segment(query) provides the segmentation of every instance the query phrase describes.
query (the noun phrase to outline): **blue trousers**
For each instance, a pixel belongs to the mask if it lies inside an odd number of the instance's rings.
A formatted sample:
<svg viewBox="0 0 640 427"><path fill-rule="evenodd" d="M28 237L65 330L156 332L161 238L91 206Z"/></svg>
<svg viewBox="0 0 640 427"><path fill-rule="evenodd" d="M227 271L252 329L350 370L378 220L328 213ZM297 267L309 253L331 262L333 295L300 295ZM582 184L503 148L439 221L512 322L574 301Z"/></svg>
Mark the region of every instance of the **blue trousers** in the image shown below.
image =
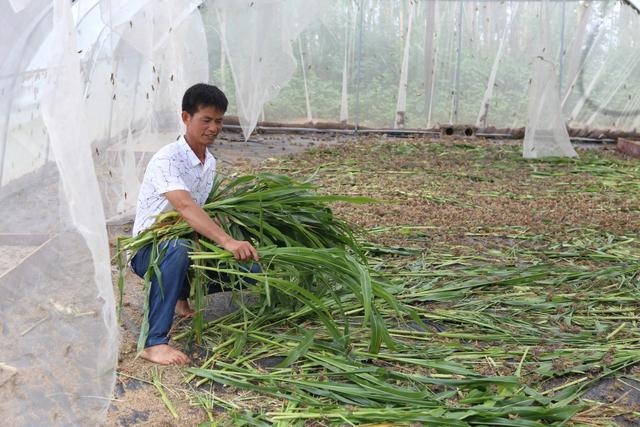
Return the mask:
<svg viewBox="0 0 640 427"><path fill-rule="evenodd" d="M183 239L160 242L158 252L165 251L159 266L162 279L162 290L160 287L156 276L152 276L149 300L149 332L145 347L169 343L168 333L171 327L175 311L175 306L178 300L187 300L190 293L190 286L188 280L190 261L188 254L190 241ZM151 244L140 249L131 261L132 270L139 276L143 278L149 266L152 249ZM211 281L208 287L208 293L218 292L222 290L219 282L230 282L231 280L227 275L221 274L214 277L209 277ZM253 263L245 270L254 273L258 273L262 271L258 264ZM254 284L255 280L247 278L242 281L247 284Z"/></svg>

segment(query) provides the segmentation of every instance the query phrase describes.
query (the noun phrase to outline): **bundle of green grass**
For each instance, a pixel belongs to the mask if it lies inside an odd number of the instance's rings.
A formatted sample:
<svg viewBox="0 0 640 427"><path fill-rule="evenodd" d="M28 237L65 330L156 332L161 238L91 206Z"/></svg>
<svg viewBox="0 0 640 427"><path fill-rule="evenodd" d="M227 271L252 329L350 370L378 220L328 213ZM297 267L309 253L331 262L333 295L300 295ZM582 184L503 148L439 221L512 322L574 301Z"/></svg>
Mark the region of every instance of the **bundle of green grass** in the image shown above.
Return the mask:
<svg viewBox="0 0 640 427"><path fill-rule="evenodd" d="M322 321L326 328L334 347L346 349L349 344L349 323L355 318L370 330L370 351L377 352L383 342L392 345L375 302L378 298L393 306L398 307L379 279L371 279L363 250L350 226L334 216L328 204L334 202L367 203L374 201L368 198L318 194L314 185L309 182L298 182L284 175L261 174L215 181L208 201L203 207L206 213L220 224L234 239L251 241L259 252L262 273L251 273L233 258L232 254L204 238L195 236L193 229L174 211L161 215L153 226L137 236L118 239L117 253L120 275L119 285L121 302L124 285L125 256L134 256L136 251L148 244L153 244L152 261L145 277L146 303L152 276L159 273L157 266L163 254L156 249L161 242L178 238L190 240L192 247L193 272L191 280L196 312L193 329L199 342L204 326L203 311L205 300L205 290L212 273L222 273L231 278L229 286L232 291L242 291L242 278L250 278L257 283L249 289L259 296L259 313L266 314L274 310L284 313L300 312L301 307ZM148 306L145 302L145 313L138 346L142 350L148 331ZM355 300L359 308L351 318L341 308L344 302Z"/></svg>

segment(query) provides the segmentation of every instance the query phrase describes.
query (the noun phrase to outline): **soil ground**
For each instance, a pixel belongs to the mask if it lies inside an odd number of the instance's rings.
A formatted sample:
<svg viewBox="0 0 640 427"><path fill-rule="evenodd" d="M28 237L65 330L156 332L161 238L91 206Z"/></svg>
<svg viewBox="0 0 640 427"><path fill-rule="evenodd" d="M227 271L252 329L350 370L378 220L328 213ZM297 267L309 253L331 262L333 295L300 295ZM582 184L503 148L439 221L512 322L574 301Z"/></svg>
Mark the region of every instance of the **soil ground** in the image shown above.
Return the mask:
<svg viewBox="0 0 640 427"><path fill-rule="evenodd" d="M355 139L346 137L283 135L258 136L258 140L245 143L233 133L220 140L214 151L221 164L221 173L230 175L259 171L266 171L304 177L314 174L322 192L372 196L384 203L361 205L336 204L333 212L362 229L373 230L372 238L387 245L429 250L439 247L460 255L490 251L492 247L526 244L517 240L516 233L562 236L577 228L592 228L618 235L640 231L640 200L627 196L620 183L609 186L587 174L561 174L551 179L540 179L549 171L537 170L536 162L525 162L520 159L517 150L497 150L495 142L478 139L460 140L397 139L381 137ZM155 367L135 357L136 339L142 312L141 280L129 272L124 301L117 385L107 421L108 426L175 426L197 425L208 420L205 411L189 398L189 390L194 386L184 382L186 376L179 367ZM637 407L640 403L640 383L624 384L608 379L589 391L589 398L603 402L620 402ZM206 317L210 319L235 310L227 294L212 295ZM161 377L164 389L180 418L174 419L152 383L154 375ZM595 152L578 151L582 155L606 158L620 156L614 150L604 147ZM593 180L593 192L557 192L559 188L586 187ZM111 228L111 236L130 231L129 224ZM616 418L619 425L640 425L636 419ZM411 232L397 232L405 226L414 227ZM187 327L184 322L176 322L175 329ZM198 354L192 354L195 364L201 360ZM500 142L515 146L521 142ZM221 387L217 392L223 395L227 392ZM113 266L114 279L118 273Z"/></svg>

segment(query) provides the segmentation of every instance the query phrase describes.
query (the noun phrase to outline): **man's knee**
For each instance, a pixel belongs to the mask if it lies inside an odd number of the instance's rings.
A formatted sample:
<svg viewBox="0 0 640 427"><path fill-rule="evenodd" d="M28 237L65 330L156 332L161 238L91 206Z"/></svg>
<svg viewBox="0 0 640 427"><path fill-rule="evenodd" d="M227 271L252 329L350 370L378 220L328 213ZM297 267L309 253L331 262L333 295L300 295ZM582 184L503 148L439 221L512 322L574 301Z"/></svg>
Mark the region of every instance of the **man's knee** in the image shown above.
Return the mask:
<svg viewBox="0 0 640 427"><path fill-rule="evenodd" d="M254 278L241 275L236 276L232 274L215 272L208 272L207 275L209 281L208 290L208 294L216 293L231 289L233 287L241 289L245 289L247 285L255 285L258 281ZM244 273L261 274L263 271L260 265L256 263L249 264L239 264L237 269L241 272ZM225 289L225 284L230 286Z"/></svg>
<svg viewBox="0 0 640 427"><path fill-rule="evenodd" d="M242 266L241 269L249 273L255 274L259 274L263 272L261 266L257 263L251 263L248 267L246 266ZM254 285L258 282L255 278L251 277L244 277L242 280L245 284L250 285Z"/></svg>
<svg viewBox="0 0 640 427"><path fill-rule="evenodd" d="M166 251L164 257L169 260L173 263L188 264L189 262L189 253L192 249L191 248L191 241L184 239L176 239L168 242L166 246Z"/></svg>
<svg viewBox="0 0 640 427"><path fill-rule="evenodd" d="M248 272L258 274L263 272L261 266L257 263L252 263L250 268Z"/></svg>

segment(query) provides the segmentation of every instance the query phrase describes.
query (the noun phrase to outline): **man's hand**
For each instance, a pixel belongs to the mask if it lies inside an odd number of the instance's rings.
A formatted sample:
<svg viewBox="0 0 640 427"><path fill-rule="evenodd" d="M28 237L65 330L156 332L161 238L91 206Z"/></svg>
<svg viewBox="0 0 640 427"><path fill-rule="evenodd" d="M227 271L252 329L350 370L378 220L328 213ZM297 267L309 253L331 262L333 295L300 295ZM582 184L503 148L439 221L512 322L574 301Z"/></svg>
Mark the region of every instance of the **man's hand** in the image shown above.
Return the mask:
<svg viewBox="0 0 640 427"><path fill-rule="evenodd" d="M259 256L256 249L247 241L241 241L230 238L223 244L223 248L228 251L233 253L235 259L241 261L246 261L252 258L255 261L259 261Z"/></svg>

